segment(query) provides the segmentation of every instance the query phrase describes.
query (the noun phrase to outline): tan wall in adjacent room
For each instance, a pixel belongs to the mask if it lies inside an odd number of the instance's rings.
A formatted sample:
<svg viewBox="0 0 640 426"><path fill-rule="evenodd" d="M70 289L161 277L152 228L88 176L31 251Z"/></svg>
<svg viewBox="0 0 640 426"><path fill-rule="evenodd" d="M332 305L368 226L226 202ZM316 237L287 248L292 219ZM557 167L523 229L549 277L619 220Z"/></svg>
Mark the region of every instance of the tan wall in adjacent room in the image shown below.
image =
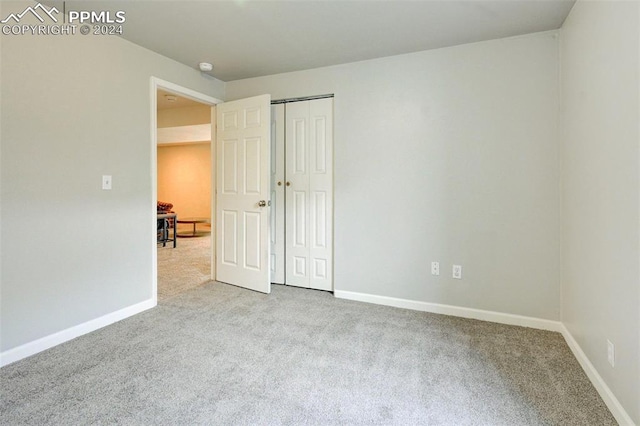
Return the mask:
<svg viewBox="0 0 640 426"><path fill-rule="evenodd" d="M211 123L211 107L202 103L201 105L196 105L178 108L173 108L158 110L157 115L157 127L170 127L192 125Z"/></svg>
<svg viewBox="0 0 640 426"><path fill-rule="evenodd" d="M182 145L159 146L157 158L158 164L158 200L174 204L173 210L178 214L178 218L195 217L211 217L210 209L211 191L211 158L210 143L200 143L196 144Z"/></svg>
<svg viewBox="0 0 640 426"><path fill-rule="evenodd" d="M159 145L157 157L158 182L158 200L174 204L173 210L178 214L178 218L197 217L211 218L210 204L211 196L211 159L210 142L205 143ZM207 105L194 105L192 106L158 110L157 121L158 127L170 127L211 123L211 107Z"/></svg>

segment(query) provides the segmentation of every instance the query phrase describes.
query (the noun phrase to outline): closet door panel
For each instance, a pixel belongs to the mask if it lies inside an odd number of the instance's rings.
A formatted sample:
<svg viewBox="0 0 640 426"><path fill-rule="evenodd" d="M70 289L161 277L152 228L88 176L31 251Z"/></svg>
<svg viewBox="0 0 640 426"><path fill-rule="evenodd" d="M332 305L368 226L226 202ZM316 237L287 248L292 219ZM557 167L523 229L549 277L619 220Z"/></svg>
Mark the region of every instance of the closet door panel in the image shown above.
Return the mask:
<svg viewBox="0 0 640 426"><path fill-rule="evenodd" d="M309 287L316 289L332 291L333 287L333 162L333 98L310 101L309 108L309 148L311 169L309 175L310 211L310 236L309 253L311 269Z"/></svg>
<svg viewBox="0 0 640 426"><path fill-rule="evenodd" d="M271 167L270 220L270 226L271 230L270 235L271 240L270 267L270 277L272 283L285 284L285 104L277 104L271 106Z"/></svg>
<svg viewBox="0 0 640 426"><path fill-rule="evenodd" d="M309 209L309 102L294 102L286 105L285 145L285 158L286 202L285 237L286 243L285 254L286 284L303 287L309 287L309 239L309 222L310 218Z"/></svg>
<svg viewBox="0 0 640 426"><path fill-rule="evenodd" d="M333 291L333 285L333 160L333 99L326 99L289 103L285 107L286 125L285 155L286 207L285 283L291 285Z"/></svg>

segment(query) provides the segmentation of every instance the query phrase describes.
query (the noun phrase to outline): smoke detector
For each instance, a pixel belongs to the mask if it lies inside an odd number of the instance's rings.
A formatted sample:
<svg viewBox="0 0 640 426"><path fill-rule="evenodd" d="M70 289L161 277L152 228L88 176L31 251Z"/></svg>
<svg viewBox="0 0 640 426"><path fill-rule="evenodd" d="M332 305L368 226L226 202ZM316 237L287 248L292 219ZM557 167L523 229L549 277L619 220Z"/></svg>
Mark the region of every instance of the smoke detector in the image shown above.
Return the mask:
<svg viewBox="0 0 640 426"><path fill-rule="evenodd" d="M212 71L213 67L214 66L210 63L205 62L201 62L198 66L201 72L208 72Z"/></svg>

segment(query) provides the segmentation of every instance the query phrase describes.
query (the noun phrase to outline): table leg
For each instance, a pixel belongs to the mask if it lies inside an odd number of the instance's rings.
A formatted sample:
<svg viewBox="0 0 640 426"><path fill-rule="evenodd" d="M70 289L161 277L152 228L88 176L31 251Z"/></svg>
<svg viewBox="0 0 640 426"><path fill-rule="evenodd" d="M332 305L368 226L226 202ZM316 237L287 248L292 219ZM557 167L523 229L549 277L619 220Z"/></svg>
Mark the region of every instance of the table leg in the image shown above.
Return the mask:
<svg viewBox="0 0 640 426"><path fill-rule="evenodd" d="M168 221L167 219L163 219L162 234L163 247L165 247L168 239Z"/></svg>
<svg viewBox="0 0 640 426"><path fill-rule="evenodd" d="M177 216L175 216L174 219L174 225L173 242L173 248L176 248L177 240Z"/></svg>

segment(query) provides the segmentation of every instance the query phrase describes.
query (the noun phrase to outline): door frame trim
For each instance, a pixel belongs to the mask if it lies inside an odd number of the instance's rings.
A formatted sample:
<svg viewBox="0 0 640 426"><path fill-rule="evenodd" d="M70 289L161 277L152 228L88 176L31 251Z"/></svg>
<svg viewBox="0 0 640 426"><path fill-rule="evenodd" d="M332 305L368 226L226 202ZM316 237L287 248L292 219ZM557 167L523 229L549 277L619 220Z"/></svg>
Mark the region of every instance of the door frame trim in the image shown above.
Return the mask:
<svg viewBox="0 0 640 426"><path fill-rule="evenodd" d="M211 106L213 110L216 105L224 101L165 80L151 76L150 81L150 148L151 152L150 159L152 202L150 208L150 212L156 213L157 209L157 180L158 176L157 165L157 90L162 89L175 94ZM149 223L152 228L150 234L152 238L150 242L152 262L152 302L154 307L157 303L158 272L156 240L156 215L154 214L150 219ZM213 162L216 144L215 143L215 122L212 122L211 142L212 168L211 172L212 192L211 207L212 223L215 223L215 211L214 207L216 170ZM215 233L212 228L211 237L211 252L212 256L211 279L215 279Z"/></svg>

